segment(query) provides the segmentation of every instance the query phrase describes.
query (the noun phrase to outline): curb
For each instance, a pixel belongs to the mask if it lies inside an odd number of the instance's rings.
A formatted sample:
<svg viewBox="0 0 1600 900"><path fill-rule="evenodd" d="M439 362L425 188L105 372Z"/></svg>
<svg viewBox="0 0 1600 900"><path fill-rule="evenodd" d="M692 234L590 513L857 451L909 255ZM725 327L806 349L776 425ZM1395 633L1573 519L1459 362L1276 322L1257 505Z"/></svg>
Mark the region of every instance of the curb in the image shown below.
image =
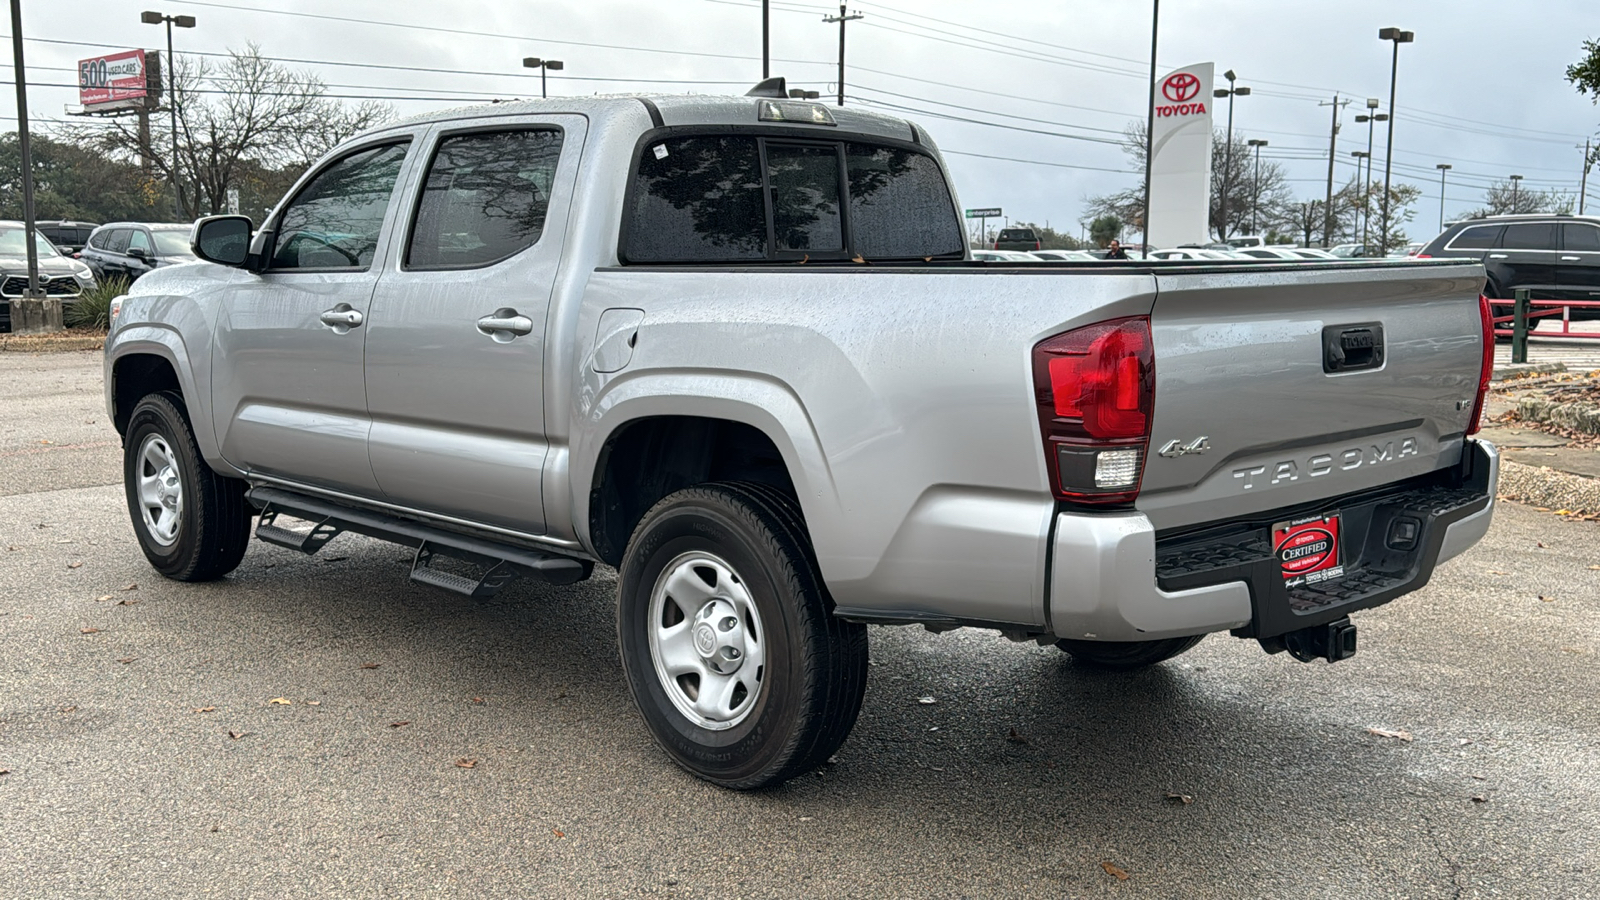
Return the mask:
<svg viewBox="0 0 1600 900"><path fill-rule="evenodd" d="M1526 465L1502 458L1500 466L1499 494L1503 497L1541 507L1589 516L1600 516L1600 479L1594 479L1549 468Z"/></svg>
<svg viewBox="0 0 1600 900"><path fill-rule="evenodd" d="M1600 434L1600 407L1585 403L1560 403L1537 397L1529 397L1520 399L1516 408L1521 419L1560 427L1587 434Z"/></svg>
<svg viewBox="0 0 1600 900"><path fill-rule="evenodd" d="M1502 382L1519 378L1524 376L1561 373L1567 371L1566 365L1560 361L1551 363L1524 364L1501 366L1496 366L1491 375L1491 382Z"/></svg>

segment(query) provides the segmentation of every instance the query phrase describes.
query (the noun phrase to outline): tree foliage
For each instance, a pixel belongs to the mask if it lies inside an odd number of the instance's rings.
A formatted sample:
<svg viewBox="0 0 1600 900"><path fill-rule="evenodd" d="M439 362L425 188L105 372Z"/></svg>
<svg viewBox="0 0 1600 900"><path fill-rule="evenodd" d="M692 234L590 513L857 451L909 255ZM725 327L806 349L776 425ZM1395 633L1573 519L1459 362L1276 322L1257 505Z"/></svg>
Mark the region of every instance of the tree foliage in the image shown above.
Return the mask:
<svg viewBox="0 0 1600 900"><path fill-rule="evenodd" d="M121 220L146 220L163 218L170 206L162 202L163 186L133 163L108 157L91 147L37 133L31 138L36 217L43 220L68 219L97 222ZM0 136L0 219L23 219L21 184L21 156L15 132Z"/></svg>
<svg viewBox="0 0 1600 900"><path fill-rule="evenodd" d="M1556 190L1541 191L1519 186L1508 180L1497 180L1485 191L1484 206L1468 214L1468 217L1479 217L1491 215L1548 213L1565 215L1573 212L1576 201L1575 196Z"/></svg>
<svg viewBox="0 0 1600 900"><path fill-rule="evenodd" d="M1090 239L1096 247L1105 248L1111 240L1116 238L1120 235L1123 225L1122 220L1113 214L1104 214L1093 219L1088 226Z"/></svg>
<svg viewBox="0 0 1600 900"><path fill-rule="evenodd" d="M1591 96L1593 102L1600 103L1600 41L1589 39L1582 43L1584 58L1577 63L1567 66L1565 78L1574 85L1580 94Z"/></svg>

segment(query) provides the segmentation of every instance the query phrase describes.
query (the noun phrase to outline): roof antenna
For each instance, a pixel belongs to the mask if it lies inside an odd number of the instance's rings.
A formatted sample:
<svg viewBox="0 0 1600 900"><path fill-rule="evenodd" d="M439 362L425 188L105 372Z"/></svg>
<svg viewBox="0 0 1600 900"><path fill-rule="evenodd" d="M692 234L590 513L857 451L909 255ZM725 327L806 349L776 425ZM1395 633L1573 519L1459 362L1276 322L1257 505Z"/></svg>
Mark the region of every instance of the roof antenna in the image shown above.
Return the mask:
<svg viewBox="0 0 1600 900"><path fill-rule="evenodd" d="M785 77L778 76L766 79L760 82L747 92L745 96L788 99Z"/></svg>

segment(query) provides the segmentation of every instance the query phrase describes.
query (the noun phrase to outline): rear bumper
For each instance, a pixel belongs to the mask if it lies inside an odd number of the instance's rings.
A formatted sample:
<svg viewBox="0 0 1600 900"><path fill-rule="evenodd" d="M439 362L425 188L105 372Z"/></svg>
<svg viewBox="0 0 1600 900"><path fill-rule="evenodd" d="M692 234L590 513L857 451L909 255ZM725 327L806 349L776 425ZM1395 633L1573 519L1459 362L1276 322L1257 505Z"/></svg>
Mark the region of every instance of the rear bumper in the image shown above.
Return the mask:
<svg viewBox="0 0 1600 900"><path fill-rule="evenodd" d="M1425 586L1437 564L1466 550L1485 534L1491 522L1498 475L1498 451L1486 441L1467 441L1459 466L1363 493L1321 500L1314 506L1265 512L1246 520L1210 524L1175 534L1158 534L1144 514L1057 515L1048 601L1050 630L1062 638L1136 641L1228 630L1241 637L1270 637L1336 620L1354 611L1379 605ZM1277 522L1336 510L1342 515L1341 554L1346 563L1344 578L1322 585L1287 588L1271 544L1271 527ZM1391 527L1401 519L1416 523L1416 539L1395 546Z"/></svg>

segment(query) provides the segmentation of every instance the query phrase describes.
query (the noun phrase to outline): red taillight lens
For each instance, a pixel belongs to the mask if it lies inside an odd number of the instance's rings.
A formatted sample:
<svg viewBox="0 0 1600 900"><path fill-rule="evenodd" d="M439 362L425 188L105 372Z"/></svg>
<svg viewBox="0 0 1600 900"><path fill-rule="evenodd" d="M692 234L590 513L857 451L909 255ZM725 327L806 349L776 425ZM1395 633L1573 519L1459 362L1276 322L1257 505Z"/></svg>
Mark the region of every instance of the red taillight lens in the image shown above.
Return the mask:
<svg viewBox="0 0 1600 900"><path fill-rule="evenodd" d="M1471 435L1479 432L1493 370L1495 341L1493 314L1493 309L1486 295L1480 295L1480 316L1482 324L1482 353L1479 385L1466 435Z"/></svg>
<svg viewBox="0 0 1600 900"><path fill-rule="evenodd" d="M1091 503L1126 503L1137 497L1149 435L1154 396L1153 344L1148 317L1131 317L1090 325L1046 339L1033 348L1033 364L1038 411L1054 494L1059 498Z"/></svg>
<svg viewBox="0 0 1600 900"><path fill-rule="evenodd" d="M1423 253L1417 253L1414 258L1421 259L1429 259L1433 258L1431 255Z"/></svg>

